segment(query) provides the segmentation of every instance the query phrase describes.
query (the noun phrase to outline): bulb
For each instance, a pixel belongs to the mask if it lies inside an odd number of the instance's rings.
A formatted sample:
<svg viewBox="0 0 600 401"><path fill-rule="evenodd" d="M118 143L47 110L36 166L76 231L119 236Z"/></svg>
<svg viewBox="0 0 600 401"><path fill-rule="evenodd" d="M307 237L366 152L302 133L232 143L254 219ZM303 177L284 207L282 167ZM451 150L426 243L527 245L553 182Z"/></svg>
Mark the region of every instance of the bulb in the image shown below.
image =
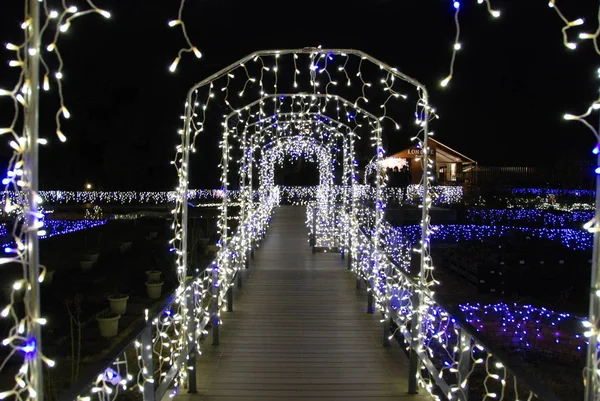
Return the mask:
<svg viewBox="0 0 600 401"><path fill-rule="evenodd" d="M177 68L178 64L181 58L177 57L170 66L169 68L170 72L175 72Z"/></svg>
<svg viewBox="0 0 600 401"><path fill-rule="evenodd" d="M60 141L64 143L67 139L65 135L59 130L57 130L57 135Z"/></svg>
<svg viewBox="0 0 600 401"><path fill-rule="evenodd" d="M192 47L192 50L197 58L201 58L202 56L201 52L195 47Z"/></svg>

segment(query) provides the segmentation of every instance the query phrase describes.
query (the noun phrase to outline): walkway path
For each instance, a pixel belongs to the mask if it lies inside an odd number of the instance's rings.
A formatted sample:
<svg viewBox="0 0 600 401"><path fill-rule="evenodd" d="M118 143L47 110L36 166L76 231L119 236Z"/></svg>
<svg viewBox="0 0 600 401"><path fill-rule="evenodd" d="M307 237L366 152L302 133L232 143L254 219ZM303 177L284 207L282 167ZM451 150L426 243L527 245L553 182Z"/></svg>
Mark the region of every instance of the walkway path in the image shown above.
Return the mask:
<svg viewBox="0 0 600 401"><path fill-rule="evenodd" d="M221 401L330 400L351 401L432 400L423 389L418 396L407 394L408 359L396 343L390 348L382 347L382 328L378 322L380 316L366 314L366 290L355 290L355 279L337 253L311 253L305 222L305 208L284 206L277 209L266 238L258 249L242 288L238 290L234 298L234 312L223 314L219 346L212 346L210 336L202 347L203 355L197 359L198 394L187 394L185 389L176 398L180 401Z"/></svg>

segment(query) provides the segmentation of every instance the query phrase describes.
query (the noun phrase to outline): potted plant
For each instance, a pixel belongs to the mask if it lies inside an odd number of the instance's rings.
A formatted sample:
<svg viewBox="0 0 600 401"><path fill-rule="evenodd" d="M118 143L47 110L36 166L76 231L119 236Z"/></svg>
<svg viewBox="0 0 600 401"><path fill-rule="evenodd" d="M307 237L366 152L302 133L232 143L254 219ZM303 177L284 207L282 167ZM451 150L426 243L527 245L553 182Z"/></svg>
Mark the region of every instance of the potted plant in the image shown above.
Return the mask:
<svg viewBox="0 0 600 401"><path fill-rule="evenodd" d="M95 262L91 260L81 260L80 263L81 268L84 272L90 270L94 266Z"/></svg>
<svg viewBox="0 0 600 401"><path fill-rule="evenodd" d="M150 279L145 283L146 285L147 293L148 297L152 299L156 299L160 298L162 289L163 281L159 279L155 279L151 280Z"/></svg>
<svg viewBox="0 0 600 401"><path fill-rule="evenodd" d="M96 321L97 319L101 337L108 338L116 336L118 332L118 323L121 315L116 313L109 310L104 310L96 315Z"/></svg>
<svg viewBox="0 0 600 401"><path fill-rule="evenodd" d="M127 307L127 302L129 298L129 295L121 293L115 291L110 295L108 297L111 312L121 315L125 315Z"/></svg>
<svg viewBox="0 0 600 401"><path fill-rule="evenodd" d="M145 272L149 281L151 280L155 280L160 281L160 277L162 273L160 270L149 270Z"/></svg>

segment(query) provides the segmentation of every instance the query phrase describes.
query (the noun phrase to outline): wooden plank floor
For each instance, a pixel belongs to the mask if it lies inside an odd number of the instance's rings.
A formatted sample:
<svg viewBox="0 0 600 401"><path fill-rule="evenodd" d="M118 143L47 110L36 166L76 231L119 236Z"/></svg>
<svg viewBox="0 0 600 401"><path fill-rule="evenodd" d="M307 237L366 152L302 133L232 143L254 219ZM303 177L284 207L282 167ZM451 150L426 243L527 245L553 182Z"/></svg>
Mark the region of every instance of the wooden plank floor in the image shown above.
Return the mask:
<svg viewBox="0 0 600 401"><path fill-rule="evenodd" d="M355 279L337 253L311 253L305 222L305 207L284 206L277 209L266 238L257 250L241 289L236 289L233 312L224 313L219 346L212 346L212 337L208 338L202 348L203 355L197 359L198 394L187 394L187 390L180 390L179 401L209 401L330 400L351 401L432 400L423 389L419 395L407 395L408 360L397 344L390 348L382 347L382 332L377 315L366 314L366 291L355 289Z"/></svg>

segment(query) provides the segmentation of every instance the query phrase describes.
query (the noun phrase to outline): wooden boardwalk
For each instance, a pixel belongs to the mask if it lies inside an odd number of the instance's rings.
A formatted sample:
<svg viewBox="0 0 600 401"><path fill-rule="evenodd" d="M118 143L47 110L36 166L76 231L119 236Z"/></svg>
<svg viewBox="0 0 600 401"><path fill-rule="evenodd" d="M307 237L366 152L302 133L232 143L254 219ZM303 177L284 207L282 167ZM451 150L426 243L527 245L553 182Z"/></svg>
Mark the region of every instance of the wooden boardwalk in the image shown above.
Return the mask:
<svg viewBox="0 0 600 401"><path fill-rule="evenodd" d="M408 359L396 343L390 348L382 347L382 330L378 315L366 314L366 290L355 290L355 279L337 253L311 253L305 221L305 207L284 206L277 209L266 238L256 252L241 289L236 289L233 312L224 312L219 346L211 346L211 336L205 342L196 367L198 394L189 394L183 389L176 398L180 401L213 401L338 400L351 401L432 400L423 389L419 395L407 395Z"/></svg>

